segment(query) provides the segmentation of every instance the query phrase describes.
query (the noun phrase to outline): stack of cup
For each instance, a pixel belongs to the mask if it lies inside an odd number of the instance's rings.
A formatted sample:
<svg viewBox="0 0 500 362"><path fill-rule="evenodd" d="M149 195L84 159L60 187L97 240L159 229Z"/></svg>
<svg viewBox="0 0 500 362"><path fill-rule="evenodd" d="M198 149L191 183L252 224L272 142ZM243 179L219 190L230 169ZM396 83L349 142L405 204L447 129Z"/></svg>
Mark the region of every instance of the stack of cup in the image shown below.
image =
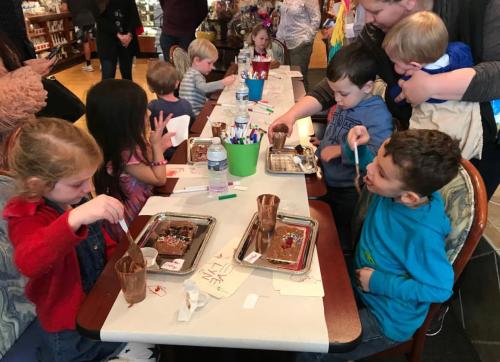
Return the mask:
<svg viewBox="0 0 500 362"><path fill-rule="evenodd" d="M275 150L280 150L284 148L285 143L286 139L289 129L285 124L278 124L278 125L274 127L272 141L272 149Z"/></svg>

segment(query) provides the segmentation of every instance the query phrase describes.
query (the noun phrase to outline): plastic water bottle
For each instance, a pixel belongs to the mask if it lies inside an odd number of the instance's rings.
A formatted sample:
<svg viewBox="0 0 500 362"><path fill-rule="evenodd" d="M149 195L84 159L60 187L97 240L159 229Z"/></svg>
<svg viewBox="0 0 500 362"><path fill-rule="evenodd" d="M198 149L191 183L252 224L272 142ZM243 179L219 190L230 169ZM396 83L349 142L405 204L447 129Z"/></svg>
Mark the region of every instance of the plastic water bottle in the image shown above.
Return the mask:
<svg viewBox="0 0 500 362"><path fill-rule="evenodd" d="M238 71L238 75L240 78L240 80L243 79L244 74L246 76L248 75L249 67L249 63L250 65L249 59L243 50L244 49L241 49L237 57Z"/></svg>
<svg viewBox="0 0 500 362"><path fill-rule="evenodd" d="M241 138L245 137L245 133L247 129L249 121L250 121L250 116L247 109L243 108L244 109L240 109L235 119L235 137L237 138Z"/></svg>
<svg viewBox="0 0 500 362"><path fill-rule="evenodd" d="M208 165L208 187L210 196L214 196L228 191L227 172L227 153L221 142L220 138L214 137L211 144L208 149L207 155Z"/></svg>
<svg viewBox="0 0 500 362"><path fill-rule="evenodd" d="M236 103L238 107L238 112L241 112L248 109L249 89L244 80L241 80L235 94L236 99Z"/></svg>

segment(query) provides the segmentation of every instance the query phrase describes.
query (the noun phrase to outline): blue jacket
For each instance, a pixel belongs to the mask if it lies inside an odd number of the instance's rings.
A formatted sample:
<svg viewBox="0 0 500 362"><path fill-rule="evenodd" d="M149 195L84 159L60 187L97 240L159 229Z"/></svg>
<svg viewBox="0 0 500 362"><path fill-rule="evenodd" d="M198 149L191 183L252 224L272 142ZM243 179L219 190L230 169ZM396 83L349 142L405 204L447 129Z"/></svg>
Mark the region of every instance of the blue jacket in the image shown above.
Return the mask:
<svg viewBox="0 0 500 362"><path fill-rule="evenodd" d="M445 251L445 238L451 229L450 222L445 212L444 203L439 193L435 192L430 198L429 202L415 209L408 207L389 198L375 195L366 215L355 257L355 268L369 267L375 269L369 283L370 292L364 292L358 288L359 297L370 311L377 319L385 336L396 341L408 340L425 319L430 303L446 301L452 294L454 273Z"/></svg>
<svg viewBox="0 0 500 362"><path fill-rule="evenodd" d="M346 140L348 131L353 127L357 125L363 125L367 128L370 135L370 139L368 147L372 153L376 154L382 143L392 134L393 128L392 115L388 110L384 101L380 96L374 96L362 101L357 106L350 109L342 109L337 107L332 120L328 125L326 129L325 134L317 150L318 158L324 146L335 145L343 145ZM333 159L328 162L322 162L322 166L328 187L354 187L355 168L353 161L348 157L346 157L342 149L341 157Z"/></svg>
<svg viewBox="0 0 500 362"><path fill-rule="evenodd" d="M449 72L458 69L470 67L474 66L471 50L467 44L460 42L449 42L446 53L449 57L449 65L438 69L430 69L422 68L422 70L430 74L436 74ZM401 87L397 84L389 88L389 96L394 99L401 93ZM431 103L442 103L447 101L445 100L441 100L432 98L425 101ZM404 100L396 103L399 105L403 105L407 103ZM404 76L400 79L407 80L411 78L408 76Z"/></svg>

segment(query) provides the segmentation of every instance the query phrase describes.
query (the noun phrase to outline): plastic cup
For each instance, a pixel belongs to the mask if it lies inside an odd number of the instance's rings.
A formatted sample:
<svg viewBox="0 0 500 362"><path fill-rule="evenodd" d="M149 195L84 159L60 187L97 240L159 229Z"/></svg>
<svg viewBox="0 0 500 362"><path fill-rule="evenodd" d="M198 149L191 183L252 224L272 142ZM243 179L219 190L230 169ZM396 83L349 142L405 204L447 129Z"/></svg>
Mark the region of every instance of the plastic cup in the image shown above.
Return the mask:
<svg viewBox="0 0 500 362"><path fill-rule="evenodd" d="M222 133L226 131L226 123L217 121L212 121L211 124L212 133L213 137L222 137Z"/></svg>
<svg viewBox="0 0 500 362"><path fill-rule="evenodd" d="M286 139L288 132L288 128L289 127L284 124L280 124L276 126L275 126L273 131L272 144L273 149L276 150L283 149L284 145L285 145Z"/></svg>
<svg viewBox="0 0 500 362"><path fill-rule="evenodd" d="M146 267L150 267L155 265L158 254L158 250L154 248L150 247L142 247L141 250L145 261Z"/></svg>
<svg viewBox="0 0 500 362"><path fill-rule="evenodd" d="M121 258L116 262L115 267L124 297L128 304L132 304L140 302L146 298L146 268L133 263L131 257L127 255Z"/></svg>
<svg viewBox="0 0 500 362"><path fill-rule="evenodd" d="M263 194L257 197L258 214L259 224L259 230L264 233L271 234L274 230L276 223L276 219L278 207L279 207L280 199L278 196L270 194Z"/></svg>
<svg viewBox="0 0 500 362"><path fill-rule="evenodd" d="M252 61L252 69L254 73L257 73L259 77L267 80L270 68L271 61L270 60L268 61Z"/></svg>
<svg viewBox="0 0 500 362"><path fill-rule="evenodd" d="M245 81L249 90L248 99L251 101L260 101L262 98L264 83L264 79L250 79L246 78Z"/></svg>
<svg viewBox="0 0 500 362"><path fill-rule="evenodd" d="M255 143L245 144L238 144L224 143L224 146L226 149L228 159L229 169L230 174L237 176L249 176L255 173L259 154L260 146L260 142Z"/></svg>

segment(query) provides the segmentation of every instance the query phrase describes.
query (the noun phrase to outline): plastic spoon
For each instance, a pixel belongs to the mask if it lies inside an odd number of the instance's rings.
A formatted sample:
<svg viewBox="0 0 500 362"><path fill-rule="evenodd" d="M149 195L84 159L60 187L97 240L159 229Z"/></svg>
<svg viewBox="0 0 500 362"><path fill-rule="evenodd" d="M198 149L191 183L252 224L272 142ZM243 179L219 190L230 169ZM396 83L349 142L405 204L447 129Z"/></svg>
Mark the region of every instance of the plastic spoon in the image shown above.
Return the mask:
<svg viewBox="0 0 500 362"><path fill-rule="evenodd" d="M125 219L121 219L120 218L119 223L121 227L125 233L129 242L129 246L127 250L128 255L130 256L134 264L138 265L144 268L145 264L145 263L143 255L141 250L137 245L133 239L128 229L128 226L124 220Z"/></svg>
<svg viewBox="0 0 500 362"><path fill-rule="evenodd" d="M307 172L305 166L304 166L300 157L296 155L297 156L293 156L293 162L300 167L300 168L304 173Z"/></svg>

